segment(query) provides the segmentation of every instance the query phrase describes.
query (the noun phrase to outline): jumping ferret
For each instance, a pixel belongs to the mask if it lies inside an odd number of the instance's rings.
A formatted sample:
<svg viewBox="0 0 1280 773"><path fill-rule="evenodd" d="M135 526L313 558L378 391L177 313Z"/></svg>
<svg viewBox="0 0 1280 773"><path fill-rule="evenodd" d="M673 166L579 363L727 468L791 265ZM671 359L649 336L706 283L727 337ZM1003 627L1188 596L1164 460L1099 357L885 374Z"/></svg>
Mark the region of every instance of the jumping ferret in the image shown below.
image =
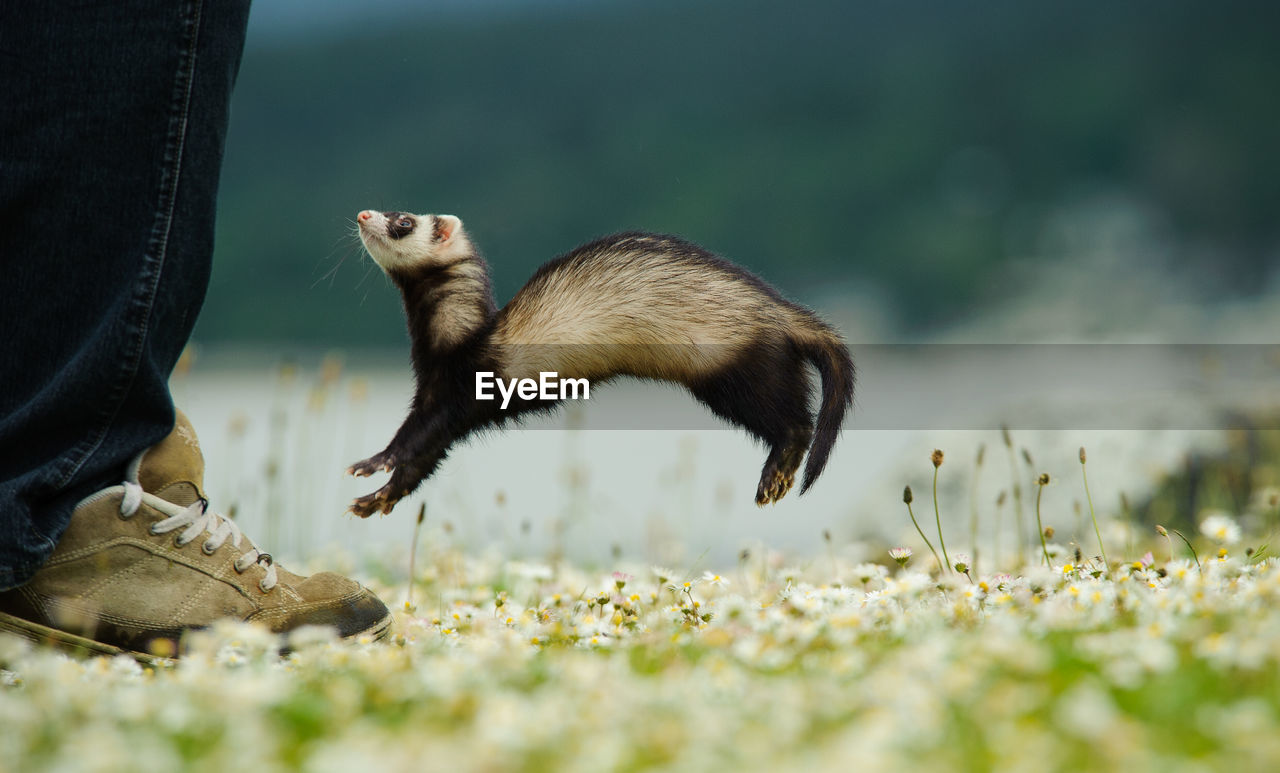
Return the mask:
<svg viewBox="0 0 1280 773"><path fill-rule="evenodd" d="M760 506L781 499L791 487L801 461L808 452L802 495L822 472L853 396L855 366L840 336L808 310L788 301L755 275L677 237L634 232L608 236L578 248L542 266L504 309L494 305L487 266L456 216L363 211L357 216L360 237L370 255L402 292L411 340L416 392L409 414L386 449L347 470L358 477L389 470L391 480L375 493L355 499L350 510L361 517L390 510L436 470L452 445L478 429L499 425L523 412L551 409L558 401L513 399L507 407L476 399L476 373L489 371L506 381L552 372L598 384L619 375L679 382L715 413L740 426L770 446L754 501ZM804 363L815 365L823 382L816 424L808 406L812 387Z"/></svg>

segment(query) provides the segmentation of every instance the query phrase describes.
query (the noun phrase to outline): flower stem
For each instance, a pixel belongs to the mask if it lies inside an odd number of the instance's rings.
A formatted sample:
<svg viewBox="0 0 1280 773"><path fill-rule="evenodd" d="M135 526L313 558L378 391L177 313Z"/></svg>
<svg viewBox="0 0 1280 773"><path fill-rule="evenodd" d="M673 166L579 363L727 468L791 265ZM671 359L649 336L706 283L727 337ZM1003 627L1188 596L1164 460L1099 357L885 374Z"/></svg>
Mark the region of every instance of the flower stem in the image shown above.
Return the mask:
<svg viewBox="0 0 1280 773"><path fill-rule="evenodd" d="M1203 577L1203 569L1198 559L1198 555L1189 541L1181 532L1176 529L1169 529L1167 530L1177 535L1187 546L1192 554L1193 559L1196 563L1199 572Z"/></svg>
<svg viewBox="0 0 1280 773"><path fill-rule="evenodd" d="M1011 481L1012 509L1015 514L1015 546L1017 561L1022 561L1025 554L1025 528L1022 501L1022 490L1019 480L1020 476L1015 455L1007 428L1004 432L1005 443L1007 448L1011 475Z"/></svg>
<svg viewBox="0 0 1280 773"><path fill-rule="evenodd" d="M906 504L910 518L917 531L926 545L930 550L938 564L943 565L932 545L924 534L918 523L914 517L910 502L907 502Z"/></svg>
<svg viewBox="0 0 1280 773"><path fill-rule="evenodd" d="M1045 562L1048 567L1052 569L1052 564L1047 550L1047 546L1044 534L1044 530L1041 519L1040 506L1044 485L1038 486L1036 501L1036 519Z"/></svg>
<svg viewBox="0 0 1280 773"><path fill-rule="evenodd" d="M1087 501L1089 506L1090 512L1104 565L1109 567L1094 508L1089 490L1087 479L1086 467L1083 454L1083 449L1081 449L1081 455L1082 475Z"/></svg>
<svg viewBox="0 0 1280 773"><path fill-rule="evenodd" d="M419 535L425 517L426 503L422 502L420 507L412 534L409 558L408 577L408 586L405 604L407 610L411 610L413 606L413 600L414 568L417 550Z"/></svg>
<svg viewBox="0 0 1280 773"><path fill-rule="evenodd" d="M980 575L979 567L978 522L977 494L978 480L982 467L985 451L985 445L979 445L975 461L974 472L969 488L970 522L970 539L973 556L973 571Z"/></svg>
<svg viewBox="0 0 1280 773"><path fill-rule="evenodd" d="M933 501L935 512L935 519L937 526L939 538L944 560L948 571L953 571L946 549L943 534L940 523L940 518L937 493L938 465L935 465L935 473L933 479Z"/></svg>

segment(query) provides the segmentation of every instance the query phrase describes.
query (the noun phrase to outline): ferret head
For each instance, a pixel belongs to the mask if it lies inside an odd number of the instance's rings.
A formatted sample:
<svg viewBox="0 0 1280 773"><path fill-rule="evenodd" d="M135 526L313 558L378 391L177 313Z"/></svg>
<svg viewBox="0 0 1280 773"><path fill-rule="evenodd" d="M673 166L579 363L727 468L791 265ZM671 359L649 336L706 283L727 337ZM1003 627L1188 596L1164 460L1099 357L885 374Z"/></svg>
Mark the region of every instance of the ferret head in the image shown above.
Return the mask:
<svg viewBox="0 0 1280 773"><path fill-rule="evenodd" d="M364 209L356 217L361 240L372 258L387 273L417 268L451 265L471 256L474 251L463 229L460 219L451 215L421 215L399 212L382 212Z"/></svg>

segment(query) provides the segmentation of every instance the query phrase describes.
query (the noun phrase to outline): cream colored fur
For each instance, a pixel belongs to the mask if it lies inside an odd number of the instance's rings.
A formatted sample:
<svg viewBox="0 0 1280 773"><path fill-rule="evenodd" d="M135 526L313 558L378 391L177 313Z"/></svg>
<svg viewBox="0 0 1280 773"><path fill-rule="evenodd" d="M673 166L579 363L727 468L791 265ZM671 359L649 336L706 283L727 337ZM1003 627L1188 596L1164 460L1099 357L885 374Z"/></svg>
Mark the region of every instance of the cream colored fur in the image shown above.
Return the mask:
<svg viewBox="0 0 1280 773"><path fill-rule="evenodd" d="M620 373L643 377L682 381L715 371L739 358L744 348L772 334L806 332L824 338L830 334L814 327L809 319L727 270L670 256L655 236L639 235L610 246L605 263L591 253L580 254L555 270L533 279L499 314L491 341L507 378L536 378L538 373L554 371L566 377L599 379ZM439 305L430 325L434 346L447 346L464 338L485 322L485 308L474 295L486 289L483 263L468 259L474 250L459 218L447 215L415 215L419 222L413 233L397 240L386 238L386 216L376 212L361 227L361 237L376 262L388 272L423 265L448 265L458 278L437 290ZM447 218L447 240L434 243L432 218Z"/></svg>

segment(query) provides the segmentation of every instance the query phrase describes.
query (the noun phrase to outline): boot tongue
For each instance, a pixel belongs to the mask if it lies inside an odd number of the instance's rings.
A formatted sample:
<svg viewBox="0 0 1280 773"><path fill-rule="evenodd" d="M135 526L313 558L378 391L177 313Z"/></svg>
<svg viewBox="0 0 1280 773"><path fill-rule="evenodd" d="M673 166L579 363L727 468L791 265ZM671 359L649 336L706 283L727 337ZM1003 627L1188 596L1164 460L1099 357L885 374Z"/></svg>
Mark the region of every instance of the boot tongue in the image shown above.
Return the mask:
<svg viewBox="0 0 1280 773"><path fill-rule="evenodd" d="M181 411L177 411L174 430L164 439L143 453L138 464L137 479L143 490L177 505L187 507L204 496L202 491L204 462L198 440L191 423Z"/></svg>

